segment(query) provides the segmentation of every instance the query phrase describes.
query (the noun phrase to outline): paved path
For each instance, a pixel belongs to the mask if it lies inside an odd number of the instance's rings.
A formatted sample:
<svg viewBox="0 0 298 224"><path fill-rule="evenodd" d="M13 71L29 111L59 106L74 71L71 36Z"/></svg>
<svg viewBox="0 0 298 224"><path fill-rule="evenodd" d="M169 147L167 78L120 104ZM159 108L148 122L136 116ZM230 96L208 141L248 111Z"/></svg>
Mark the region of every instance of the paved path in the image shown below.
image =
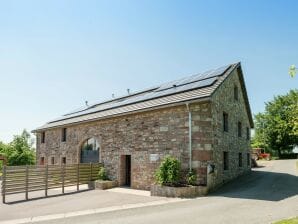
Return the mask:
<svg viewBox="0 0 298 224"><path fill-rule="evenodd" d="M101 211L101 209L105 211L132 207L157 204L164 203L169 203L182 199L176 199L157 197L151 197L147 191L143 191L121 188L117 188L106 191L98 190L88 190L76 193L75 188L71 187L66 189L66 192L71 194L61 195L61 189L57 189L49 191L50 197L44 199L44 192L34 192L28 194L34 200L24 201L19 201L24 199L24 194L12 195L7 196L8 204L2 204L0 201L0 224L4 221L11 220L23 219L23 222L28 222L32 217L43 216L52 216L52 215L69 213L76 214L88 214L96 209ZM82 189L87 189L87 186L81 186ZM9 223L17 223L13 221ZM42 196L43 198L37 198Z"/></svg>
<svg viewBox="0 0 298 224"><path fill-rule="evenodd" d="M142 223L146 224L159 223L220 223L270 223L276 220L294 216L298 216L298 180L295 160L279 160L266 163L266 167L254 169L249 175L240 178L228 184L216 192L207 197L198 198L193 200L183 200L170 203L163 203L160 198L156 200L161 202L148 202L134 205L141 205L139 206L125 207L103 210L104 209L93 210L85 215L65 214L58 219L52 220L47 220L52 217L44 217L46 220L42 221L40 216L40 223L107 223ZM121 194L114 192L104 192L104 194ZM155 199L154 197L146 197L148 198ZM0 207L0 212L2 212L2 207ZM146 196L137 196L141 198ZM123 205L126 202L122 201Z"/></svg>

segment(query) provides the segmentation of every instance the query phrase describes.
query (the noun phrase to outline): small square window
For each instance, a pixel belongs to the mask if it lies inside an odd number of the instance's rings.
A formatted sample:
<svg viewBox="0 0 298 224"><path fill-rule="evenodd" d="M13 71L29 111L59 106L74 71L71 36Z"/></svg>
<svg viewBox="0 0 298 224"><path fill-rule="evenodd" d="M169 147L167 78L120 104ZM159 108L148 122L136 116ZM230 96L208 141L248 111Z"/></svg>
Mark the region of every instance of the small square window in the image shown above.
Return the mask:
<svg viewBox="0 0 298 224"><path fill-rule="evenodd" d="M67 128L63 128L62 131L61 141L64 142L66 142L67 132Z"/></svg>
<svg viewBox="0 0 298 224"><path fill-rule="evenodd" d="M40 157L40 160L39 165L45 165L45 158L44 157Z"/></svg>
<svg viewBox="0 0 298 224"><path fill-rule="evenodd" d="M240 122L238 122L238 137L242 137L242 123Z"/></svg>
<svg viewBox="0 0 298 224"><path fill-rule="evenodd" d="M223 130L226 132L228 132L228 114L224 112L223 115Z"/></svg>
<svg viewBox="0 0 298 224"><path fill-rule="evenodd" d="M223 168L224 170L228 170L229 168L229 160L228 155L229 157L228 152L223 152L223 163L224 167Z"/></svg>
<svg viewBox="0 0 298 224"><path fill-rule="evenodd" d="M242 167L242 153L239 153L238 156L238 163L239 167Z"/></svg>
<svg viewBox="0 0 298 224"><path fill-rule="evenodd" d="M247 166L250 166L250 153L247 153Z"/></svg>
<svg viewBox="0 0 298 224"><path fill-rule="evenodd" d="M45 143L45 132L42 132L41 135L41 142L42 144Z"/></svg>
<svg viewBox="0 0 298 224"><path fill-rule="evenodd" d="M234 89L234 100L237 101L238 101L239 96L238 95L238 88L235 84Z"/></svg>

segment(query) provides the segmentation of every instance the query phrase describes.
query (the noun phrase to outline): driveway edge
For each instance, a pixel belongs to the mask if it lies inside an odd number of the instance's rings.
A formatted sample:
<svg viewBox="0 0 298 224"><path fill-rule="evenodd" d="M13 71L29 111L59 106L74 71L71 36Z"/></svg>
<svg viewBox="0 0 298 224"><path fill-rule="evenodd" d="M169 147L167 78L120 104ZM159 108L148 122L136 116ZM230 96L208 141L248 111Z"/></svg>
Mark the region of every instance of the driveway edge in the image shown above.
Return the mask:
<svg viewBox="0 0 298 224"><path fill-rule="evenodd" d="M190 199L168 198L167 199L156 201L143 203L129 204L114 206L103 208L84 210L79 211L48 215L32 217L28 218L9 220L4 221L0 221L0 224L21 224L34 223L43 221L47 221L51 220L60 219L79 216L86 215L98 214L103 213L128 209L145 207L150 206L160 205L190 200L192 199Z"/></svg>

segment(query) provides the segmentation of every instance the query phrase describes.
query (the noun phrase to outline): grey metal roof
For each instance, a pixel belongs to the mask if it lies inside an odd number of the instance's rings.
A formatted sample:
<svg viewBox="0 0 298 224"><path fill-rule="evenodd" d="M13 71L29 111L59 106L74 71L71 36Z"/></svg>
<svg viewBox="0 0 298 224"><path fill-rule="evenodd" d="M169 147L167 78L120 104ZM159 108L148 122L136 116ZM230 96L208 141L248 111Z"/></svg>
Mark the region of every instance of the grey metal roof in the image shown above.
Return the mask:
<svg viewBox="0 0 298 224"><path fill-rule="evenodd" d="M113 116L149 109L153 109L156 107L164 106L197 99L209 97L222 82L239 63L225 66L212 70L174 81L170 82L142 91L122 97L94 104L88 107L80 109L64 115L59 118L55 119L36 129L35 131L61 126L69 125L75 123L91 121Z"/></svg>

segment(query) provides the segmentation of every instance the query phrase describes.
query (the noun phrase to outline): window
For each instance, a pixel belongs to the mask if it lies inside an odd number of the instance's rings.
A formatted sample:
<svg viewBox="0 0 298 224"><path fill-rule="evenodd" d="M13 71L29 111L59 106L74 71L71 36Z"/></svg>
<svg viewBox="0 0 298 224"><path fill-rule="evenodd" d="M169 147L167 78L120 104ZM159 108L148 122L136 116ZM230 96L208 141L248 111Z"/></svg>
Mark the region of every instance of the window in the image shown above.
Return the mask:
<svg viewBox="0 0 298 224"><path fill-rule="evenodd" d="M45 143L45 132L42 132L41 135L41 142L42 144Z"/></svg>
<svg viewBox="0 0 298 224"><path fill-rule="evenodd" d="M224 167L223 166L224 170L228 170L229 166L228 168L229 163L228 152L223 152L223 159L224 165L223 163Z"/></svg>
<svg viewBox="0 0 298 224"><path fill-rule="evenodd" d="M238 122L238 137L242 137L242 123L240 122Z"/></svg>
<svg viewBox="0 0 298 224"><path fill-rule="evenodd" d="M224 112L223 115L223 130L226 132L228 132L228 114Z"/></svg>
<svg viewBox="0 0 298 224"><path fill-rule="evenodd" d="M237 101L238 101L238 88L235 84L234 89L234 100Z"/></svg>
<svg viewBox="0 0 298 224"><path fill-rule="evenodd" d="M66 164L66 157L62 157L61 163L64 164Z"/></svg>
<svg viewBox="0 0 298 224"><path fill-rule="evenodd" d="M82 150L99 150L99 145L96 139L94 138L90 138L88 139L83 143Z"/></svg>
<svg viewBox="0 0 298 224"><path fill-rule="evenodd" d="M39 164L42 165L46 164L45 163L45 159L46 158L42 157L41 156Z"/></svg>
<svg viewBox="0 0 298 224"><path fill-rule="evenodd" d="M90 138L86 140L85 140L82 145L81 148L80 162L83 163L95 163L99 162L100 158L100 146L98 142L95 138Z"/></svg>
<svg viewBox="0 0 298 224"><path fill-rule="evenodd" d="M55 157L51 157L51 164L54 165L55 163Z"/></svg>
<svg viewBox="0 0 298 224"><path fill-rule="evenodd" d="M246 136L247 140L250 140L250 130L247 126L246 131Z"/></svg>
<svg viewBox="0 0 298 224"><path fill-rule="evenodd" d="M238 155L238 159L239 167L242 167L242 153L239 153Z"/></svg>
<svg viewBox="0 0 298 224"><path fill-rule="evenodd" d="M64 128L62 130L62 136L61 140L62 142L66 142L67 130L68 129Z"/></svg>
<svg viewBox="0 0 298 224"><path fill-rule="evenodd" d="M247 166L250 166L250 153L247 153Z"/></svg>

